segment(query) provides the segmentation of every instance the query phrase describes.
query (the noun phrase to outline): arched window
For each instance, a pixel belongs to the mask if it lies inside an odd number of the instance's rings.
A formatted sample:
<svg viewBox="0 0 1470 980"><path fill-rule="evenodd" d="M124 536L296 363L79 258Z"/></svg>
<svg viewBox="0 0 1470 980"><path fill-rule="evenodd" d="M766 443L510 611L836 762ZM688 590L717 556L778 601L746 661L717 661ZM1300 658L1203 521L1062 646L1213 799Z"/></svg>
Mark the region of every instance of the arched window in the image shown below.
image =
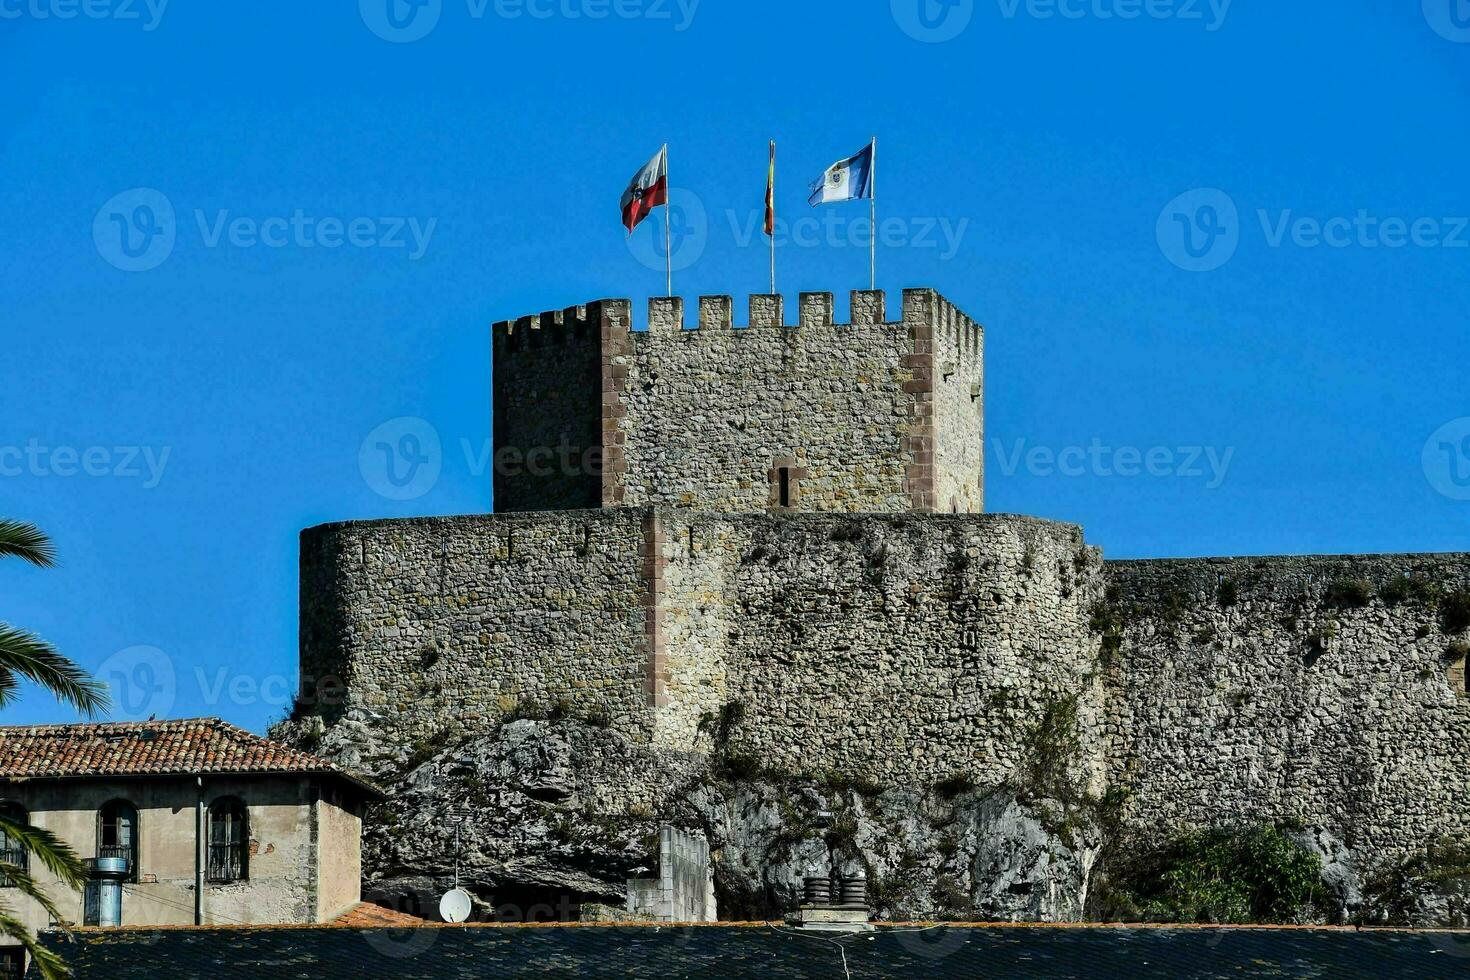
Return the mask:
<svg viewBox="0 0 1470 980"><path fill-rule="evenodd" d="M225 797L214 802L210 807L208 841L209 854L208 879L218 883L248 880L248 812L243 802L234 797Z"/></svg>
<svg viewBox="0 0 1470 980"><path fill-rule="evenodd" d="M126 881L137 883L138 879L139 850L138 817L137 808L125 800L113 800L104 805L98 812L97 858L123 858L128 861Z"/></svg>
<svg viewBox="0 0 1470 980"><path fill-rule="evenodd" d="M17 839L0 827L0 863L12 865L22 871L28 870L28 852ZM24 825L28 823L28 814L25 808L16 803L0 803L0 815L12 822ZM0 887L12 887L12 881L0 871Z"/></svg>

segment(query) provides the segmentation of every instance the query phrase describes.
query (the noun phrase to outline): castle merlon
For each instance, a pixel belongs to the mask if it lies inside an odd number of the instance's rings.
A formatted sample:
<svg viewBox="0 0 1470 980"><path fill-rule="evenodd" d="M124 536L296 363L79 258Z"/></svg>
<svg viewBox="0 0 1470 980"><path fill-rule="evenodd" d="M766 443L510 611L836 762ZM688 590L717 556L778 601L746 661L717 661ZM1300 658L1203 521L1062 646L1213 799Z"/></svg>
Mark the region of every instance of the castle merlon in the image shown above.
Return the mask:
<svg viewBox="0 0 1470 980"><path fill-rule="evenodd" d="M522 343L553 342L602 325L604 311L622 308L627 331L640 338L701 331L742 330L761 327L789 329L885 325L897 328L928 320L936 329L963 344L983 333L983 327L932 288L904 289L901 319L888 320L886 295L883 290L851 290L847 321L837 321L833 292L800 292L795 323L787 324L783 294L749 294L745 324L736 324L732 295L707 295L698 297L694 325L686 322L686 303L683 297L652 297L648 301L646 318L640 326L631 317L632 301L625 299L606 299L494 323L492 328L496 347L516 347Z"/></svg>

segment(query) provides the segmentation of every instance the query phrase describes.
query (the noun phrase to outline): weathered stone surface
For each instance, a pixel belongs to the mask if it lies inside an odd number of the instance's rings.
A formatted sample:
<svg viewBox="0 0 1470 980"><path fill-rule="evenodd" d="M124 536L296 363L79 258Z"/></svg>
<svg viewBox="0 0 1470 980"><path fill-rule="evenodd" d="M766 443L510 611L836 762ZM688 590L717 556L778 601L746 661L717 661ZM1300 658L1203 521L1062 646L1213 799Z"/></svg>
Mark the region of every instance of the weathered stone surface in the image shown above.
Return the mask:
<svg viewBox="0 0 1470 980"><path fill-rule="evenodd" d="M1075 709L1077 739L1060 763L1080 792L1120 794L1122 827L1136 838L1161 840L1190 828L1266 823L1313 828L1335 848L1321 852L1344 907L1382 866L1470 834L1469 702L1464 695L1463 650L1433 599L1470 587L1470 556L1102 563L1075 527L1003 515L730 515L635 509L332 525L306 533L303 544L303 674L342 678L343 703L310 707L300 727L319 726L322 751L390 781L446 748L501 737L501 724L519 717L572 719L655 758L684 758L695 773L715 759L819 786L834 779L919 794L951 777L994 788L1016 779L1026 731L1058 703ZM935 884L909 908L991 915L1072 915L1068 881L1088 881L1092 844L1054 847L1013 814L988 817L1019 850L973 842L964 847L989 863L971 869L929 869ZM611 814L667 810L681 789L666 773L623 784L577 783L591 764L576 747L521 745L501 764L540 774L515 792L546 807L596 791ZM758 882L760 895L790 897L807 854L758 866L741 840L775 826L776 803L736 795L729 860L748 865L731 883ZM625 868L598 856L591 872L530 862L518 881L584 888L612 899ZM549 832L530 809L522 835L541 843ZM391 859L410 871L421 865L410 846ZM934 843L916 835L911 847L919 855ZM873 847L868 860L902 862Z"/></svg>
<svg viewBox="0 0 1470 980"><path fill-rule="evenodd" d="M774 470L781 464L797 473L788 507L803 511L868 512L980 512L983 508L983 329L934 290L905 290L901 320L888 321L882 292L853 292L851 323L835 323L832 294L803 294L795 325L783 325L770 297L752 297L751 327L733 327L730 297L704 297L696 329L683 329L687 305L678 297L651 300L646 330L637 330L628 300L609 300L496 325L494 334L496 511L659 505L711 511L761 511L773 505ZM594 458L606 464L593 471L586 462Z"/></svg>
<svg viewBox="0 0 1470 980"><path fill-rule="evenodd" d="M1391 860L1419 853L1443 839L1470 839L1470 761L1470 701L1450 673L1463 658L1440 616L1440 599L1470 587L1470 555L1427 555L1108 562L1112 609L1122 625L1117 663L1107 673L1109 783L1130 789L1129 821L1150 833L1225 823L1268 823L1316 827L1347 845L1362 875Z"/></svg>
<svg viewBox="0 0 1470 980"><path fill-rule="evenodd" d="M628 878L651 871L656 862L658 828L670 821L702 834L710 841L722 916L765 918L796 908L803 877L830 873L867 876L872 903L883 918L979 917L1002 920L1070 921L1081 918L1090 867L1045 827L1039 813L1021 805L1002 787L968 791L950 800L932 789L848 787L802 780L734 779L712 775L701 758L636 746L615 733L572 722L518 722L443 752L406 773L367 830L365 859L371 873L366 893L390 904L419 909L449 886L455 863L455 829L460 831L460 882L478 895L482 916L568 918L583 901L621 906Z"/></svg>
<svg viewBox="0 0 1470 980"><path fill-rule="evenodd" d="M1090 608L1101 596L1100 561L1074 526L1011 516L809 515L706 515L653 509L332 524L304 534L301 596L303 676L341 678L345 700L316 708L329 723L345 711L378 718L379 739L411 755L488 731L508 716L557 716L600 721L636 742L682 751L707 752L713 747L707 721L735 704L746 720L731 730L729 748L782 771L839 773L896 785L926 785L957 773L990 785L1005 781L1016 763L1016 736L1053 701L1078 696L1084 728L1101 724L1098 641L1087 629ZM1103 777L1102 739L1091 736L1085 765L1094 783ZM358 763L374 774L378 761L363 756Z"/></svg>

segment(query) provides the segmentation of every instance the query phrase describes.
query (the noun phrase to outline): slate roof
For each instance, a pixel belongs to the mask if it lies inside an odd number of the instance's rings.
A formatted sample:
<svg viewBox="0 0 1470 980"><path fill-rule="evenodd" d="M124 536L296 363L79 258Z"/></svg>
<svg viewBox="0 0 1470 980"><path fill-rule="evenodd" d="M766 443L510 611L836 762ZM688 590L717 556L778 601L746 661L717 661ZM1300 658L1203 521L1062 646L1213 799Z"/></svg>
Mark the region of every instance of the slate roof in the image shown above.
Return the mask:
<svg viewBox="0 0 1470 980"><path fill-rule="evenodd" d="M0 779L61 779L112 776L305 773L337 776L380 798L383 790L366 780L326 760L254 734L214 717L163 721L0 727Z"/></svg>
<svg viewBox="0 0 1470 980"><path fill-rule="evenodd" d="M1470 975L1470 933L1307 929L1244 929L993 926L881 926L875 934L818 938L768 924L743 925L427 926L404 929L357 929L329 927L272 927L81 930L74 946L52 932L42 940L68 960L78 976L128 980L190 980L234 976L310 980L505 978L538 977L696 978L782 980L844 976L843 958L852 978L990 977L1011 980L1240 980L1318 977L1336 980L1446 980Z"/></svg>

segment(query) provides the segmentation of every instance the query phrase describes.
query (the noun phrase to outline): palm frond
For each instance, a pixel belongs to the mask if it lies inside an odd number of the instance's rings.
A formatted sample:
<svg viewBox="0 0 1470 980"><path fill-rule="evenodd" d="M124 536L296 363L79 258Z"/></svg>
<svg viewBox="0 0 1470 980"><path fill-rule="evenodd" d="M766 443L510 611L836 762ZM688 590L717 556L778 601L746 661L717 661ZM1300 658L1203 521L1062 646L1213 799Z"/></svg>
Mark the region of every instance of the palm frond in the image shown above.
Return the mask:
<svg viewBox="0 0 1470 980"><path fill-rule="evenodd" d="M63 918L61 912L33 875L26 869L4 862L0 862L0 875L6 879L9 886L14 888L22 895L36 902L53 922L62 922Z"/></svg>
<svg viewBox="0 0 1470 980"><path fill-rule="evenodd" d="M35 525L0 518L0 557L18 557L40 567L52 567L56 560L55 549L49 538Z"/></svg>
<svg viewBox="0 0 1470 980"><path fill-rule="evenodd" d="M22 923L6 910L4 906L0 906L0 935L11 937L19 942L28 952L32 958L33 964L39 971L43 980L65 980L73 975L62 958L39 944Z"/></svg>
<svg viewBox="0 0 1470 980"><path fill-rule="evenodd" d="M62 882L74 890L81 888L86 878L86 872L82 862L64 841L52 832L0 814L0 831L22 846Z"/></svg>
<svg viewBox="0 0 1470 980"><path fill-rule="evenodd" d="M108 708L111 704L105 686L92 678L38 636L0 622L0 674L20 675L44 687L61 700L69 702L85 715L93 715ZM15 692L12 686L8 692L0 686L0 707L8 702Z"/></svg>

